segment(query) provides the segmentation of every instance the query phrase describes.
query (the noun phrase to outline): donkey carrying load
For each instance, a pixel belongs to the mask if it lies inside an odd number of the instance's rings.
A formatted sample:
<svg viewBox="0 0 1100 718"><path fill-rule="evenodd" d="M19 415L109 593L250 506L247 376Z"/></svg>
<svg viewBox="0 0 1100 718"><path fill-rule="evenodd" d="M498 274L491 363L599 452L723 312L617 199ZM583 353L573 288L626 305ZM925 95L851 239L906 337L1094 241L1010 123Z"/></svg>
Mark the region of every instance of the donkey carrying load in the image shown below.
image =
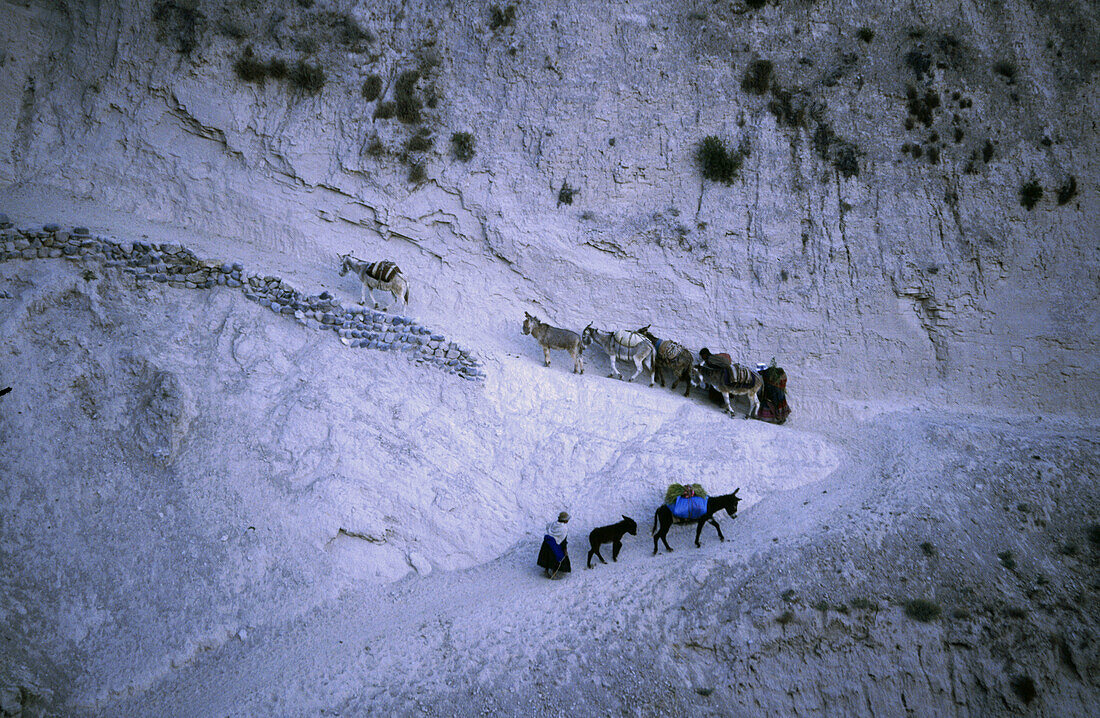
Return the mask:
<svg viewBox="0 0 1100 718"><path fill-rule="evenodd" d="M350 271L357 275L362 284L360 305L365 305L366 296L369 289L374 308L379 308L379 303L374 295L375 290L380 290L388 292L393 295L395 301L403 301L405 306L408 307L409 297L408 282L397 265L389 261L381 261L370 263L354 258L350 253L346 255L340 255L342 262L339 275L344 276ZM390 302L387 307L394 304Z"/></svg>
<svg viewBox="0 0 1100 718"><path fill-rule="evenodd" d="M672 508L667 504L661 504L656 511L654 525L652 530L654 539L654 555L658 554L658 541L663 542L667 552L673 550L667 541L667 533L673 523L697 523L697 528L695 542L696 547L701 547L700 538L704 524L709 522L716 528L720 540L724 542L724 537L714 515L721 510L726 510L731 518L735 517L739 500L738 489L729 494L706 497L695 497L702 501L701 510L696 513L688 514L688 518L679 518L674 516Z"/></svg>
<svg viewBox="0 0 1100 718"><path fill-rule="evenodd" d="M558 349L568 351L574 362L573 372L583 374L583 365L581 357L583 346L581 336L570 330L555 327L541 321L533 315L526 312L523 327L523 333L532 335L539 343L543 350L545 366L550 367L550 349Z"/></svg>
<svg viewBox="0 0 1100 718"><path fill-rule="evenodd" d="M637 369L628 381L633 381L644 368L650 375L650 386L654 386L655 360L656 351L648 339L636 332L623 330L612 332L606 332L595 328L590 324L582 331L582 340L585 346L594 342L603 349L609 356L611 371L610 377L623 379L616 366L616 360L632 361Z"/></svg>
<svg viewBox="0 0 1100 718"><path fill-rule="evenodd" d="M637 331L653 344L656 352L656 358L655 373L662 387L666 387L665 372L669 372L675 378L672 383L670 389L675 390L678 383L682 380L685 386L684 397L688 396L692 387L691 373L694 357L690 351L675 341L658 339L649 331L650 325L645 326Z"/></svg>
<svg viewBox="0 0 1100 718"><path fill-rule="evenodd" d="M749 402L749 410L745 418L756 417L759 405L758 394L763 386L763 379L756 371L732 362L727 355L713 355L705 347L699 351L703 361L694 368L695 375L698 379L701 386L709 386L719 392L723 398L726 412L732 417L734 414L730 404L730 394L745 395Z"/></svg>

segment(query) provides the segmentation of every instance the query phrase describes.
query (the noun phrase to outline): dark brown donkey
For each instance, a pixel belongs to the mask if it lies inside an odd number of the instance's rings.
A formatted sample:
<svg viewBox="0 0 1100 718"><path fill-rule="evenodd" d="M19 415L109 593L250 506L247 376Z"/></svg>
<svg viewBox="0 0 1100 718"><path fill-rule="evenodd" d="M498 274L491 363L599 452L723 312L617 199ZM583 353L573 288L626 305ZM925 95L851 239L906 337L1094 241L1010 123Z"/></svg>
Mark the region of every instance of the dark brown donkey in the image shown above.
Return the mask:
<svg viewBox="0 0 1100 718"><path fill-rule="evenodd" d="M650 325L636 331L648 339L654 346L656 350L656 373L662 387L666 387L664 373L668 372L675 378L669 389L674 390L681 379L685 384L684 397L688 396L692 385L691 380L691 373L694 357L690 351L677 342L670 340L663 340L656 337L649 331Z"/></svg>
<svg viewBox="0 0 1100 718"><path fill-rule="evenodd" d="M682 523L697 523L697 529L695 543L696 547L701 547L700 536L704 523L709 522L716 528L720 540L725 541L718 522L714 519L714 514L722 510L726 510L730 517L735 517L739 500L737 489L730 494L707 497L706 512L698 519L679 520L674 517L668 504L663 504L656 510L653 530L654 542L654 555L658 554L658 540L662 541L667 551L673 550L669 545L666 538L668 530L675 521Z"/></svg>

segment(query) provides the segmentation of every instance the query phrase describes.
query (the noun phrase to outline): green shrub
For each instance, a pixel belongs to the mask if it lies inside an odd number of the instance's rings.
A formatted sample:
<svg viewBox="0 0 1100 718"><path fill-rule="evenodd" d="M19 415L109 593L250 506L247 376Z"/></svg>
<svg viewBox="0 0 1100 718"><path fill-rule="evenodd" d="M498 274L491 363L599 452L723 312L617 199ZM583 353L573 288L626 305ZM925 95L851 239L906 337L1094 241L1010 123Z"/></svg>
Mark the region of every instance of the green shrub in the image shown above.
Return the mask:
<svg viewBox="0 0 1100 718"><path fill-rule="evenodd" d="M1005 609L1006 616L1017 619L1027 618L1028 612L1026 608L1015 606L1010 606Z"/></svg>
<svg viewBox="0 0 1100 718"><path fill-rule="evenodd" d="M1017 68L1015 64L1007 60L1001 60L994 64L993 69L996 74L1003 77L1011 84L1015 81L1017 73Z"/></svg>
<svg viewBox="0 0 1100 718"><path fill-rule="evenodd" d="M451 137L452 151L455 158L464 162L471 160L475 155L475 138L471 133L465 132L454 132Z"/></svg>
<svg viewBox="0 0 1100 718"><path fill-rule="evenodd" d="M395 114L398 120L406 124L418 124L421 120L421 112L422 104L419 98L405 95L397 97L395 103Z"/></svg>
<svg viewBox="0 0 1100 718"><path fill-rule="evenodd" d="M420 128L417 133L410 137L405 146L409 152L417 152L429 150L434 145L434 141L429 132L426 128Z"/></svg>
<svg viewBox="0 0 1100 718"><path fill-rule="evenodd" d="M377 104L374 112L373 117L379 119L388 119L394 117L396 113L396 104L391 101L385 101Z"/></svg>
<svg viewBox="0 0 1100 718"><path fill-rule="evenodd" d="M938 164L940 157L940 150L938 146L932 146L928 148L927 153L928 159L931 164Z"/></svg>
<svg viewBox="0 0 1100 718"><path fill-rule="evenodd" d="M822 599L814 603L811 607L818 611L825 612L829 611L829 603L825 600Z"/></svg>
<svg viewBox="0 0 1100 718"><path fill-rule="evenodd" d="M382 87L382 80L380 76L376 74L371 74L365 80L362 87L362 97L369 102L377 99L381 93Z"/></svg>
<svg viewBox="0 0 1100 718"><path fill-rule="evenodd" d="M517 8L513 3L502 9L496 5L491 6L490 11L490 21L489 26L491 30L496 30L513 24L515 17Z"/></svg>
<svg viewBox="0 0 1100 718"><path fill-rule="evenodd" d="M779 615L776 619L777 622L784 626L794 621L795 616L793 612L788 610Z"/></svg>
<svg viewBox="0 0 1100 718"><path fill-rule="evenodd" d="M743 156L737 151L730 152L723 141L719 137L711 135L704 138L697 147L695 157L699 165L704 178L714 181L732 184L743 163Z"/></svg>
<svg viewBox="0 0 1100 718"><path fill-rule="evenodd" d="M935 556L937 552L934 546L931 542L926 542L920 543L920 547L922 551L926 556L931 557Z"/></svg>
<svg viewBox="0 0 1100 718"><path fill-rule="evenodd" d="M941 607L935 602L925 599L914 599L907 602L904 609L907 616L916 620L923 622L929 622L939 617L941 613Z"/></svg>
<svg viewBox="0 0 1100 718"><path fill-rule="evenodd" d="M965 620L970 618L971 614L969 610L965 608L957 608L953 610L952 614L955 619Z"/></svg>
<svg viewBox="0 0 1100 718"><path fill-rule="evenodd" d="M327 81L323 68L319 65L307 63L299 59L290 70L288 76L288 80L292 88L307 94L315 95L321 91Z"/></svg>
<svg viewBox="0 0 1100 718"><path fill-rule="evenodd" d="M365 150L366 154L373 157L380 157L386 154L386 147L379 137L375 136L368 142Z"/></svg>
<svg viewBox="0 0 1100 718"><path fill-rule="evenodd" d="M1010 681L1010 685L1017 696L1024 704L1030 704L1037 695L1037 690L1033 679L1026 675L1020 675L1013 677Z"/></svg>
<svg viewBox="0 0 1100 718"><path fill-rule="evenodd" d="M982 161L987 164L990 162L994 155L995 148L991 140L987 138L982 148Z"/></svg>
<svg viewBox="0 0 1100 718"><path fill-rule="evenodd" d="M580 191L570 186L566 180L559 191L558 196L557 204L560 208L561 204L571 205L575 195Z"/></svg>
<svg viewBox="0 0 1100 718"><path fill-rule="evenodd" d="M751 9L759 9L763 8L767 4L767 0L745 0L746 6Z"/></svg>
<svg viewBox="0 0 1100 718"><path fill-rule="evenodd" d="M268 64L259 60L255 55L252 46L247 46L243 51L241 55L234 63L234 70L237 78L245 82L263 84L266 80L268 76Z"/></svg>
<svg viewBox="0 0 1100 718"><path fill-rule="evenodd" d="M1077 185L1075 176L1071 176L1057 189L1057 205L1062 206L1070 202L1077 195Z"/></svg>
<svg viewBox="0 0 1100 718"><path fill-rule="evenodd" d="M932 63L930 55L919 50L911 50L904 56L904 64L920 78L924 75L929 72Z"/></svg>
<svg viewBox="0 0 1100 718"><path fill-rule="evenodd" d="M426 169L422 163L414 163L409 167L408 176L409 183L419 184L425 181L427 177Z"/></svg>
<svg viewBox="0 0 1100 718"><path fill-rule="evenodd" d="M873 39L875 35L874 31L867 26L863 26L858 30L856 35L858 39L866 43L870 43Z"/></svg>
<svg viewBox="0 0 1100 718"><path fill-rule="evenodd" d="M772 100L768 103L768 108L776 118L778 125L794 128L804 127L805 110L803 98L773 84L772 89Z"/></svg>
<svg viewBox="0 0 1100 718"><path fill-rule="evenodd" d="M1003 551L998 553L998 557L1005 568L1012 570L1016 568L1016 563L1013 552L1009 551Z"/></svg>
<svg viewBox="0 0 1100 718"><path fill-rule="evenodd" d="M1020 204L1030 212L1043 196L1043 189L1036 179L1031 179L1022 185L1019 191Z"/></svg>
<svg viewBox="0 0 1100 718"><path fill-rule="evenodd" d="M770 83L773 70L773 65L771 61L765 60L754 60L747 68L743 77L741 85L742 90L751 94L762 95L766 92Z"/></svg>
<svg viewBox="0 0 1100 718"><path fill-rule="evenodd" d="M152 17L156 30L156 37L159 42L170 42L174 44L177 52L183 55L189 55L197 45L201 32L201 27L204 17L197 8L197 0L158 0L153 6Z"/></svg>

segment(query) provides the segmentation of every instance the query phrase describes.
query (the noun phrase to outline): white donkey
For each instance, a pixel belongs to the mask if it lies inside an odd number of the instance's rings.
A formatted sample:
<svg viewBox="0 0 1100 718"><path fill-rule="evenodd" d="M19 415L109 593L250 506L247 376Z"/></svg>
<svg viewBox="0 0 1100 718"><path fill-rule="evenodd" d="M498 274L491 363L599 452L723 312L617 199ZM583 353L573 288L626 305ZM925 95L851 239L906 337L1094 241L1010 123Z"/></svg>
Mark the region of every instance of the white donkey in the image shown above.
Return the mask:
<svg viewBox="0 0 1100 718"><path fill-rule="evenodd" d="M383 261L368 263L352 257L350 253L346 255L340 255L342 262L339 275L344 276L350 271L355 272L362 284L361 298L359 304L364 305L368 289L375 309L380 305L374 295L374 290L382 290L391 293L395 300L403 301L407 308L409 300L408 282L397 265L393 262ZM393 303L389 302L387 308Z"/></svg>
<svg viewBox="0 0 1100 718"><path fill-rule="evenodd" d="M635 374L627 381L633 381L644 368L650 375L650 386L654 386L655 356L656 352L652 343L638 332L622 330L613 332L602 331L589 325L582 331L582 341L585 346L591 343L596 343L608 354L612 373L608 376L622 379L616 365L616 360L632 361L636 367Z"/></svg>

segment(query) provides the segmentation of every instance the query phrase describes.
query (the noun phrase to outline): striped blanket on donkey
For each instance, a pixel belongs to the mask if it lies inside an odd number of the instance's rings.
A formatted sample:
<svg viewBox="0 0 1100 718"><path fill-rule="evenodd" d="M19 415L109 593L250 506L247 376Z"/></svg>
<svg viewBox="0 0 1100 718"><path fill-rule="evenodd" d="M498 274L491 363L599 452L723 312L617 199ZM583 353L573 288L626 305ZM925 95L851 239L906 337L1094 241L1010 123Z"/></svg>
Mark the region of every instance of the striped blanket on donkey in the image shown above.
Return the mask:
<svg viewBox="0 0 1100 718"><path fill-rule="evenodd" d="M683 485L675 483L669 486L666 492L665 501L675 518L685 520L692 520L700 518L706 513L707 505L707 493L700 484Z"/></svg>

